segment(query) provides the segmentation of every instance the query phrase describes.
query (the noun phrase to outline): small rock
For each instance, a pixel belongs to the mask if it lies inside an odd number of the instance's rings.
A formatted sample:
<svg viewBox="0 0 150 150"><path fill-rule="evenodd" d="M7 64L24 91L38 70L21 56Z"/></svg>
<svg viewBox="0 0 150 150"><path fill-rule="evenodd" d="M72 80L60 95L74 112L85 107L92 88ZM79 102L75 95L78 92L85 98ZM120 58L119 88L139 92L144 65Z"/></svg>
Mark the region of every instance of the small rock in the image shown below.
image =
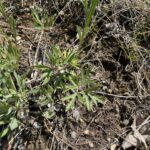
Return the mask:
<svg viewBox="0 0 150 150"><path fill-rule="evenodd" d="M123 123L126 127L129 123L129 120L128 119L124 119L123 122Z"/></svg>
<svg viewBox="0 0 150 150"><path fill-rule="evenodd" d="M20 35L19 37L18 35L16 38L17 41L20 41L21 39Z"/></svg>
<svg viewBox="0 0 150 150"><path fill-rule="evenodd" d="M80 119L80 114L78 110L76 109L74 110L73 111L73 116L75 119L77 123Z"/></svg>
<svg viewBox="0 0 150 150"><path fill-rule="evenodd" d="M112 89L108 89L108 93L112 94Z"/></svg>
<svg viewBox="0 0 150 150"><path fill-rule="evenodd" d="M116 150L117 149L117 145L116 144L112 144L110 148L110 150Z"/></svg>
<svg viewBox="0 0 150 150"><path fill-rule="evenodd" d="M33 125L34 128L39 129L41 128L41 126L38 122L34 122Z"/></svg>
<svg viewBox="0 0 150 150"><path fill-rule="evenodd" d="M94 146L93 142L89 141L89 144L90 148L93 148Z"/></svg>
<svg viewBox="0 0 150 150"><path fill-rule="evenodd" d="M74 140L77 136L75 131L74 131L71 132L71 136Z"/></svg>
<svg viewBox="0 0 150 150"><path fill-rule="evenodd" d="M107 86L103 86L102 89L104 91L105 91L109 88Z"/></svg>
<svg viewBox="0 0 150 150"><path fill-rule="evenodd" d="M60 16L64 16L65 13L63 13L65 12L61 10L59 13Z"/></svg>
<svg viewBox="0 0 150 150"><path fill-rule="evenodd" d="M111 140L111 138L108 137L107 140L109 143Z"/></svg>
<svg viewBox="0 0 150 150"><path fill-rule="evenodd" d="M90 131L88 130L86 130L85 129L84 134L89 135L90 133Z"/></svg>

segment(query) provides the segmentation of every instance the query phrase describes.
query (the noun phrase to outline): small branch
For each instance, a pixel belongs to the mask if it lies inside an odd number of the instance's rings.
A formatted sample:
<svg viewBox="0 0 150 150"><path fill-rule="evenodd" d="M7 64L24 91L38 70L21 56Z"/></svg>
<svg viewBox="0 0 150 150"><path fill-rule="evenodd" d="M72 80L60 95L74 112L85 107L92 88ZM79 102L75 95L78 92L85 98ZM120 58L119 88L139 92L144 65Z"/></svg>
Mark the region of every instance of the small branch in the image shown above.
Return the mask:
<svg viewBox="0 0 150 150"><path fill-rule="evenodd" d="M141 98L145 98L150 97L150 94L143 96L129 96L117 95L103 92L96 92L96 94L101 94L102 95L114 97L121 98L130 99Z"/></svg>
<svg viewBox="0 0 150 150"><path fill-rule="evenodd" d="M34 61L33 65L36 65L39 52L41 40L42 40L42 37L44 33L44 31L42 30L39 38L37 47L34 59Z"/></svg>
<svg viewBox="0 0 150 150"><path fill-rule="evenodd" d="M46 121L44 119L44 124L49 133L52 134L54 138L58 140L67 145L73 149L77 149L77 148L70 144L66 141L59 137L54 133L52 133L52 132L47 125Z"/></svg>

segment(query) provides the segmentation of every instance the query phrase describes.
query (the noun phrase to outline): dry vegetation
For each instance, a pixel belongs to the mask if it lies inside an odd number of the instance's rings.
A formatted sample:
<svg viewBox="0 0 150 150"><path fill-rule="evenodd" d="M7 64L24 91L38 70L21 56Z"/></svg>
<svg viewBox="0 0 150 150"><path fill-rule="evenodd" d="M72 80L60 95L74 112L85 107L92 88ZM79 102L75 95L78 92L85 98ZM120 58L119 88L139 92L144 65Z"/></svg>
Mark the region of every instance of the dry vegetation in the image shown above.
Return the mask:
<svg viewBox="0 0 150 150"><path fill-rule="evenodd" d="M32 1L26 0L1 0L0 5L0 149L5 150L44 150L42 149L51 150L85 150L129 150L148 150L150 146L150 45L150 0L91 0L36 0Z"/></svg>

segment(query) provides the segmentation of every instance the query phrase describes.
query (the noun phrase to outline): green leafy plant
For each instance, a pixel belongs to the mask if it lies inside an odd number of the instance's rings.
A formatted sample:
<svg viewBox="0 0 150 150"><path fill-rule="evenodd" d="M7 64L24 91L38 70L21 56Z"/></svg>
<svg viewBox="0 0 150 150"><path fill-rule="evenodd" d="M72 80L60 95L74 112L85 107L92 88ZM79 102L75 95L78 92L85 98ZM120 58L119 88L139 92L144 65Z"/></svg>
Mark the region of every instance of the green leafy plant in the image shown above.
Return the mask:
<svg viewBox="0 0 150 150"><path fill-rule="evenodd" d="M67 111L74 108L76 104L80 103L81 104L85 106L88 110L92 110L93 105L97 105L97 104L102 102L100 97L93 94L93 91L97 88L95 85L94 81L90 79L90 71L79 68L79 61L77 55L77 53L72 50L67 50L61 51L59 47L58 46L54 46L51 51L50 53L50 51L45 54L49 63L46 65L38 65L34 67L42 71L40 78L42 82L42 86L47 86L51 88L50 96L53 101L59 101L65 104L66 108L66 112Z"/></svg>
<svg viewBox="0 0 150 150"><path fill-rule="evenodd" d="M16 40L17 34L16 28L17 24L16 21L13 16L10 15L6 13L5 8L3 2L0 2L0 12L4 18L5 20L8 24L12 35L15 40Z"/></svg>
<svg viewBox="0 0 150 150"><path fill-rule="evenodd" d="M4 47L5 46L1 46L0 49L0 68L3 69L8 70L6 71L13 70L18 66L16 65L19 63L17 63L19 59L19 54L17 49L14 44L10 41L8 41L8 45Z"/></svg>
<svg viewBox="0 0 150 150"><path fill-rule="evenodd" d="M88 0L81 0L82 3L84 7L85 17L85 23L84 28L82 28L78 26L77 27L78 37L81 45L83 42L83 41L86 37L90 29L92 18L94 14L95 10L96 7L99 1L97 0L92 0L89 6Z"/></svg>
<svg viewBox="0 0 150 150"><path fill-rule="evenodd" d="M45 12L42 10L38 8L36 8L32 9L32 11L33 23L35 27L36 28L42 30L40 29L45 30L46 30L54 25L55 19L55 15L50 16ZM41 15L42 13L42 17Z"/></svg>
<svg viewBox="0 0 150 150"><path fill-rule="evenodd" d="M4 45L1 45L0 50L0 79L1 77L0 84L0 128L3 130L0 132L0 136L1 138L18 127L20 124L19 120L18 119L18 113L26 101L26 96L27 98L26 91L25 79L16 73L16 70L18 66L18 62L19 56L18 51L14 44L10 41L9 40L7 44L6 42L4 47Z"/></svg>
<svg viewBox="0 0 150 150"><path fill-rule="evenodd" d="M19 63L19 53L16 44L17 31L16 28L17 24L15 19L7 14L4 7L3 3L1 1L0 6L0 12L3 16L8 25L9 30L11 33L11 37L1 29L1 33L5 39L4 43L0 45L0 110L0 139L7 135L20 126L22 121L20 114L25 105L28 105L29 101L29 97L36 98L34 102L40 104L40 111L39 115L44 117L50 119L55 115L52 107L58 102L64 104L66 109L66 112L76 107L81 105L85 106L88 110L92 110L94 105L103 102L100 96L94 94L94 92L97 88L95 81L90 78L91 72L87 69L81 68L78 57L78 53L72 49L61 50L58 46L54 46L45 52L46 60L45 64L39 65L35 65L34 68L39 71L38 78L39 84L29 87L32 89L27 88L26 76L17 74ZM49 29L54 24L55 20L55 16L50 17L47 13L43 12L41 17L40 13L44 10L37 9L33 9L32 14L35 28L40 29L42 35L43 31ZM81 36L81 42L83 41L90 28L91 20L97 3L92 2L90 6L83 0L84 7L85 5L86 17L85 28L80 32L84 32ZM51 109L47 109L48 104Z"/></svg>
<svg viewBox="0 0 150 150"><path fill-rule="evenodd" d="M24 104L27 103L27 97L25 81L22 77L16 74L16 72L7 72L3 70L3 74L1 74L2 78L2 80L0 83L0 120L0 126L1 126L5 127L5 131L4 129L0 134L1 137L5 135L4 132L8 131L8 132L13 130L18 127L20 123L18 119L20 118L19 113L21 110ZM16 80L16 84L15 82Z"/></svg>

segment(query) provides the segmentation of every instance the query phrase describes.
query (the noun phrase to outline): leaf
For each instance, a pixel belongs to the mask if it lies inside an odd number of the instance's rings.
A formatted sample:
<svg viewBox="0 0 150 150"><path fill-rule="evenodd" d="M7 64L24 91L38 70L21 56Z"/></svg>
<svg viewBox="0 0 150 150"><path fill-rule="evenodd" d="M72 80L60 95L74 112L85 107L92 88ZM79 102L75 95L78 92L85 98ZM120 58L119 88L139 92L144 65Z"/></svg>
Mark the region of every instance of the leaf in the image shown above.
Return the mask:
<svg viewBox="0 0 150 150"><path fill-rule="evenodd" d="M13 107L9 107L8 111L6 115L8 115L12 114L13 110Z"/></svg>
<svg viewBox="0 0 150 150"><path fill-rule="evenodd" d="M2 138L3 137L8 133L9 129L7 128L6 128L1 132L0 133L0 137Z"/></svg>
<svg viewBox="0 0 150 150"><path fill-rule="evenodd" d="M122 144L122 148L127 149L132 147L133 146L137 147L136 146L138 145L138 141L130 132L126 137Z"/></svg>
<svg viewBox="0 0 150 150"><path fill-rule="evenodd" d="M33 12L32 10L32 15L34 20L36 24L41 26L42 28L42 23L39 17L38 12L34 10Z"/></svg>
<svg viewBox="0 0 150 150"><path fill-rule="evenodd" d="M11 121L9 125L11 130L12 130L16 129L19 125L19 121L15 118L11 118Z"/></svg>
<svg viewBox="0 0 150 150"><path fill-rule="evenodd" d="M78 93L77 98L78 96L78 100L79 100L81 104L85 105L85 100L82 95L83 94Z"/></svg>
<svg viewBox="0 0 150 150"><path fill-rule="evenodd" d="M12 94L15 90L16 93L16 87L13 79L12 78L11 74L10 76L10 81L12 86L10 86L14 89L10 89L10 90Z"/></svg>
<svg viewBox="0 0 150 150"><path fill-rule="evenodd" d="M80 94L78 94L78 98L81 103L85 106L86 106L86 107L88 111L92 109L92 102L90 100L88 95L84 92L80 92Z"/></svg>
<svg viewBox="0 0 150 150"><path fill-rule="evenodd" d="M45 70L49 70L51 68L49 66L43 65L34 65L36 66L32 66L38 69Z"/></svg>
<svg viewBox="0 0 150 150"><path fill-rule="evenodd" d="M84 37L84 32L82 28L78 26L77 27L77 34L78 32L77 37L79 39L81 44L82 44Z"/></svg>
<svg viewBox="0 0 150 150"><path fill-rule="evenodd" d="M78 60L79 59L75 58L71 60L70 64L77 69L78 69L79 63L78 65Z"/></svg>
<svg viewBox="0 0 150 150"><path fill-rule="evenodd" d="M85 27L89 27L91 22L92 16L94 15L95 9L99 1L100 0L92 0L91 3L90 7L87 13L86 14L86 20Z"/></svg>
<svg viewBox="0 0 150 150"><path fill-rule="evenodd" d="M5 114L8 112L9 107L6 103L2 102L0 102L0 115Z"/></svg>
<svg viewBox="0 0 150 150"><path fill-rule="evenodd" d="M73 97L73 99L68 103L66 107L66 111L71 110L69 109L73 109L75 101L75 97Z"/></svg>
<svg viewBox="0 0 150 150"><path fill-rule="evenodd" d="M2 14L4 18L8 18L6 17L5 8L3 2L1 0L0 5L0 11Z"/></svg>
<svg viewBox="0 0 150 150"><path fill-rule="evenodd" d="M5 122L4 121L0 121L0 126L5 124Z"/></svg>
<svg viewBox="0 0 150 150"><path fill-rule="evenodd" d="M53 64L54 57L52 55L49 51L47 52L44 53L44 54L46 58L47 58L49 62Z"/></svg>
<svg viewBox="0 0 150 150"><path fill-rule="evenodd" d="M46 77L43 82L42 85L44 85L48 84L48 83L50 80L50 78L48 77Z"/></svg>
<svg viewBox="0 0 150 150"><path fill-rule="evenodd" d="M46 118L47 119L51 119L55 116L54 112L45 111L42 116Z"/></svg>
<svg viewBox="0 0 150 150"><path fill-rule="evenodd" d="M90 94L88 94L89 96L95 104L96 106L98 103L102 103L102 98L99 96L94 96Z"/></svg>
<svg viewBox="0 0 150 150"><path fill-rule="evenodd" d="M64 64L66 64L70 62L71 62L71 60L75 58L75 53L73 52L68 52L68 54L65 60L64 59Z"/></svg>
<svg viewBox="0 0 150 150"><path fill-rule="evenodd" d="M54 56L58 57L59 55L59 58L62 53L59 46L57 45L55 45L52 49L52 51L54 55Z"/></svg>
<svg viewBox="0 0 150 150"><path fill-rule="evenodd" d="M91 104L88 96L87 96L84 92L83 97L85 100L85 106L86 106L88 111L91 110Z"/></svg>
<svg viewBox="0 0 150 150"><path fill-rule="evenodd" d="M75 77L70 75L68 78L68 79L74 86L78 88L77 76L75 76Z"/></svg>
<svg viewBox="0 0 150 150"><path fill-rule="evenodd" d="M96 90L101 86L98 85L96 86L88 86L90 87L86 89L85 92L91 92ZM86 81L86 84L89 84L95 82L91 80L88 81Z"/></svg>
<svg viewBox="0 0 150 150"><path fill-rule="evenodd" d="M8 57L10 57L11 59L18 60L19 59L19 52L15 45L11 41L8 41L9 43L8 47L7 47L7 52L9 53L7 55L8 55ZM11 62L12 60L10 60ZM13 64L13 65L15 65ZM11 55L10 55L11 54ZM11 57L10 56L11 56ZM15 61L14 61L15 62ZM12 64L11 65L12 65Z"/></svg>
<svg viewBox="0 0 150 150"><path fill-rule="evenodd" d="M10 26L13 36L16 38L16 20L12 17L14 16L10 16L8 19L9 26Z"/></svg>
<svg viewBox="0 0 150 150"><path fill-rule="evenodd" d="M64 93L71 90L72 91L77 89L78 87L79 86L69 85L65 85Z"/></svg>
<svg viewBox="0 0 150 150"><path fill-rule="evenodd" d="M73 99L77 96L77 93L73 93L75 94L72 94L63 98L62 100L66 100Z"/></svg>
<svg viewBox="0 0 150 150"><path fill-rule="evenodd" d="M143 143L146 149L147 150L148 150L148 147L146 143L146 137L148 137L143 135L137 130L135 130L134 133L134 137L140 141L142 143Z"/></svg>
<svg viewBox="0 0 150 150"><path fill-rule="evenodd" d="M18 85L21 90L22 88L21 81L21 77L15 72L14 71L14 75L17 82L17 86Z"/></svg>

